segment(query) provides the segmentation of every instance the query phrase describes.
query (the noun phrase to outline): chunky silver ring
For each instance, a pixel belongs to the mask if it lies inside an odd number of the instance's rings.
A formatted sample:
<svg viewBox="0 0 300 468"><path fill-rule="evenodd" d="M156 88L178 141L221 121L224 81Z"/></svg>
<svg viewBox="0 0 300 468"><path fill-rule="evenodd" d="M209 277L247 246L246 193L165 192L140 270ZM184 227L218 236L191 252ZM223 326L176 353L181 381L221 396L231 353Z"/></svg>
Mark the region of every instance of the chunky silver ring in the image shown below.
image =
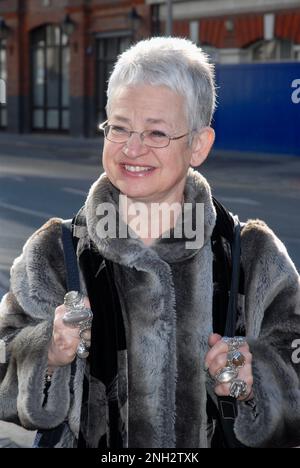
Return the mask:
<svg viewBox="0 0 300 468"><path fill-rule="evenodd" d="M64 304L67 310L62 319L63 323L68 326L79 329L79 333L80 341L76 353L78 357L83 358L88 357L89 353L89 347L87 342L83 336L83 332L91 328L93 315L91 310L85 306L84 299L84 295L83 295L77 291L70 291L65 295L64 300Z"/></svg>
<svg viewBox="0 0 300 468"><path fill-rule="evenodd" d="M215 380L220 384L228 383L230 382L238 376L238 371L237 369L233 367L228 366L222 368L217 372L215 376Z"/></svg>
<svg viewBox="0 0 300 468"><path fill-rule="evenodd" d="M84 336L84 332L91 329L91 325L90 321L85 321L87 322L82 322L79 327L79 335L80 339L81 339L85 340Z"/></svg>
<svg viewBox="0 0 300 468"><path fill-rule="evenodd" d="M244 354L237 350L233 350L233 351L228 352L226 366L231 367L242 368L245 364L246 360Z"/></svg>
<svg viewBox="0 0 300 468"><path fill-rule="evenodd" d="M70 291L64 295L64 304L67 308L69 307L77 309L80 309L85 308L84 297L84 295L78 291Z"/></svg>
<svg viewBox="0 0 300 468"><path fill-rule="evenodd" d="M233 397L233 398L237 399L241 397L245 398L248 394L248 388L247 384L244 380L236 379L237 380L233 380L230 385L230 391L229 396Z"/></svg>
<svg viewBox="0 0 300 468"><path fill-rule="evenodd" d="M244 337L236 336L234 337L223 337L222 340L223 341L227 344L229 351L233 351L246 344L246 341Z"/></svg>
<svg viewBox="0 0 300 468"><path fill-rule="evenodd" d="M93 314L92 313L90 309L81 309L78 314L78 310L70 310L64 314L64 315L62 319L65 325L69 326L73 328L80 328L81 325L87 323L89 324L89 327L91 327Z"/></svg>
<svg viewBox="0 0 300 468"><path fill-rule="evenodd" d="M91 326L93 315L91 310L85 306L84 301L84 296L77 291L69 291L65 296L64 300L64 304L67 310L62 319L65 325L73 327L80 327L84 323L88 322Z"/></svg>
<svg viewBox="0 0 300 468"><path fill-rule="evenodd" d="M79 358L84 359L88 357L89 353L89 349L86 344L84 340L80 340L80 341L78 345L76 353Z"/></svg>

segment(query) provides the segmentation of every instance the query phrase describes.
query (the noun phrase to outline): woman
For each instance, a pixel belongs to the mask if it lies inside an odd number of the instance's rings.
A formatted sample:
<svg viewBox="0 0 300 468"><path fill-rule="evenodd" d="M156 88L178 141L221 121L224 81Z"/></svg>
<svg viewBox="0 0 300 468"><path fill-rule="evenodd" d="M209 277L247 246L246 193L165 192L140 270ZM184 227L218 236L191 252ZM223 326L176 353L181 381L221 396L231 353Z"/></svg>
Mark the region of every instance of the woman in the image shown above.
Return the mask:
<svg viewBox="0 0 300 468"><path fill-rule="evenodd" d="M191 167L199 167L208 155L214 140L214 132L210 125L215 105L215 92L213 68L201 50L185 39L154 38L137 44L122 54L116 64L108 84L107 121L101 126L105 134L103 165L105 172L92 186L84 206L74 221L74 233L82 276L81 288L85 298L78 309L93 310L92 332L69 326L68 318L68 298L63 305L66 288L66 273L63 259L61 219L52 219L28 240L20 257L14 261L11 274L11 289L1 302L1 338L12 333L7 343L8 359L1 372L1 418L19 423L28 428L52 428L66 421L65 428L55 446L116 447L206 447L211 445L210 415L207 409L207 394L237 398L238 413L234 428L237 441L248 446L292 446L300 441L300 424L299 366L292 361L293 343L300 331L299 310L300 299L299 276L284 247L269 228L261 221L248 221L242 231L242 265L245 276L245 302L240 308L239 327L246 329L246 339L227 340L212 332L213 260L211 241L216 215L208 182ZM199 235L198 242L187 244L189 219L196 223L193 235ZM91 340L89 359L85 351L77 356L78 345L86 345ZM76 363L75 375L70 392L71 363ZM188 205L191 216L181 216ZM48 382L46 399L44 381L46 375ZM197 209L204 206L202 219ZM167 207L167 217L161 208Z"/></svg>

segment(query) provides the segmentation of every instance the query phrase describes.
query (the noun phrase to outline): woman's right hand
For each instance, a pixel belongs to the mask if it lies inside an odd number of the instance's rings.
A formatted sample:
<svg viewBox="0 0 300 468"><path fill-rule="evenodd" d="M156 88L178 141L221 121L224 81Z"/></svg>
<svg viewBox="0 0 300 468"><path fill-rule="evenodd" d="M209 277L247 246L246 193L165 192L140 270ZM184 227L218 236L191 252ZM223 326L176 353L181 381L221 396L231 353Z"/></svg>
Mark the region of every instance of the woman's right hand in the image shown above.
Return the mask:
<svg viewBox="0 0 300 468"><path fill-rule="evenodd" d="M48 373L53 372L54 368L70 364L75 358L80 339L79 334L79 329L65 325L62 319L67 310L65 305L60 305L55 310L55 314L52 337L48 351ZM85 330L85 340L90 340L90 330ZM84 300L86 307L90 308L90 304L88 299L86 296Z"/></svg>

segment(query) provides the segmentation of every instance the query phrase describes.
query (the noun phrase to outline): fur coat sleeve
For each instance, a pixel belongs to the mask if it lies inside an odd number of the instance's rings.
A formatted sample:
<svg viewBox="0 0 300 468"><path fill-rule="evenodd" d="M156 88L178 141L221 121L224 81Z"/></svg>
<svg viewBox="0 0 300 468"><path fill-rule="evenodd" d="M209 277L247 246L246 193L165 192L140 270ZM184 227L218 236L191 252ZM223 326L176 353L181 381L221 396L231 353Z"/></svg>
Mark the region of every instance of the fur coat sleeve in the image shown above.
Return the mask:
<svg viewBox="0 0 300 468"><path fill-rule="evenodd" d="M22 254L15 260L11 270L11 285L10 290L3 298L0 305L0 341L3 337L2 346L7 338L5 357L1 356L5 363L0 363L0 419L18 423L29 429L56 427L66 417L69 407L69 386L70 366L59 368L55 371L47 404L43 407L44 394L43 394L47 362L48 347L51 337L55 307L63 303L65 291L65 270L61 239L61 219L52 219L30 237L24 246Z"/></svg>
<svg viewBox="0 0 300 468"><path fill-rule="evenodd" d="M268 227L261 221L256 220L247 222L242 235L242 261L245 273L245 319L248 341L253 357L254 390L256 409L239 401L239 415L235 424L235 431L239 440L247 446L274 447L295 446L300 444L300 365L295 350L296 340L300 338L300 285L299 276L283 245Z"/></svg>

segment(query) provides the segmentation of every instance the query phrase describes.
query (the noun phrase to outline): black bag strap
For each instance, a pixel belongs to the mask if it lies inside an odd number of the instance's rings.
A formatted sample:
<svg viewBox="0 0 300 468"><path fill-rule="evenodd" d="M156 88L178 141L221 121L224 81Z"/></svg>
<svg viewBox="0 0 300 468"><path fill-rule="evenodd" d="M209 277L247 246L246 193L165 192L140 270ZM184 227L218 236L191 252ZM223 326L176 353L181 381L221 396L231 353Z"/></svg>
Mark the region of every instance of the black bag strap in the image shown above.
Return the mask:
<svg viewBox="0 0 300 468"><path fill-rule="evenodd" d="M62 237L64 256L65 261L66 275L67 291L76 291L80 292L80 279L78 262L74 243L73 232L73 219L62 220ZM76 369L76 360L74 360L71 365L71 375L70 390L73 394L73 380L75 375Z"/></svg>
<svg viewBox="0 0 300 468"><path fill-rule="evenodd" d="M241 225L237 216L234 216L233 219L234 223L233 234L233 241L231 244L231 262L232 266L231 271L231 282L229 300L226 322L225 331L225 336L234 337L236 330L237 317L238 295L239 290L240 270L241 244Z"/></svg>
<svg viewBox="0 0 300 468"><path fill-rule="evenodd" d="M238 297L240 282L240 272L241 268L240 264L241 248L241 224L237 215L232 215L218 200L213 197L213 201L217 214L216 223L212 237L214 239L220 238L221 235L223 237L229 242L231 251L231 270L230 274L231 278L230 283L230 287L229 300L227 309L225 329L224 330L224 335L231 337L235 335L236 328L237 312Z"/></svg>
<svg viewBox="0 0 300 468"><path fill-rule="evenodd" d="M67 291L80 291L80 281L78 263L74 244L73 239L73 230L72 219L62 220L62 238L64 255L65 261L66 273Z"/></svg>
<svg viewBox="0 0 300 468"><path fill-rule="evenodd" d="M229 272L230 276L230 287L228 304L226 312L226 320L223 335L231 337L235 335L236 331L238 296L240 285L240 276L241 266L240 262L241 256L241 224L237 216L232 214L217 200L213 197L213 202L216 210L217 216L215 228L212 237L215 240L220 241L220 236L225 238L230 245L231 257ZM225 447L238 448L246 447L236 439L234 432L234 421L237 415L236 400L230 397L217 397L218 414L223 434L217 434L217 447L225 443ZM208 395L208 408L215 414L213 398ZM224 307L222 303L218 307ZM219 313L224 313L221 309ZM225 266L228 270L228 265Z"/></svg>

